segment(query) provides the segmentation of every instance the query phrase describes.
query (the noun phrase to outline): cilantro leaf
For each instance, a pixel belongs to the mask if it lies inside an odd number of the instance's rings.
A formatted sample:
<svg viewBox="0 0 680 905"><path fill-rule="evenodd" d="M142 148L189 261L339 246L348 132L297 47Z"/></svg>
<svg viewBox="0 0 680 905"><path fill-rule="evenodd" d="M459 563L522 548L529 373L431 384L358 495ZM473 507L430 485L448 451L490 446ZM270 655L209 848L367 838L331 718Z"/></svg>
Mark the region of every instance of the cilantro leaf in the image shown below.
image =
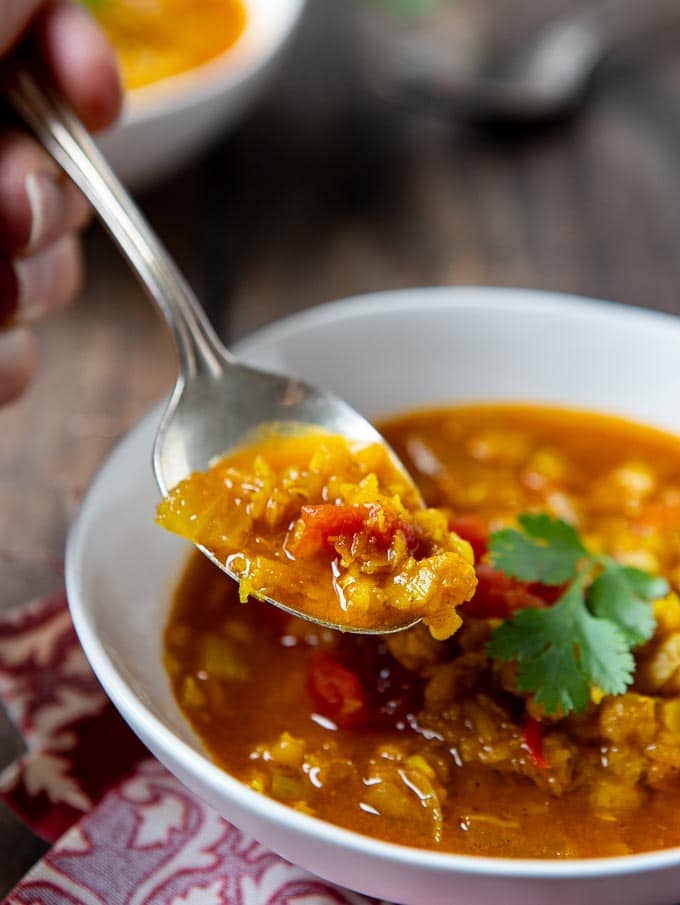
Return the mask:
<svg viewBox="0 0 680 905"><path fill-rule="evenodd" d="M556 643L563 630L563 615L557 605L549 611L530 609L520 611L511 619L506 621L492 633L488 651L491 657L505 661L518 661L517 684L519 690L535 694L537 702L542 704L547 713L567 713L573 710L581 710L587 706L590 692L590 684L579 668L575 659L573 645Z"/></svg>
<svg viewBox="0 0 680 905"><path fill-rule="evenodd" d="M624 572L630 585L638 596L648 602L656 600L667 595L670 591L670 586L667 580L660 576L655 576L634 567L622 567Z"/></svg>
<svg viewBox="0 0 680 905"><path fill-rule="evenodd" d="M587 554L575 529L568 523L545 514L524 514L519 517L518 522L523 531L507 529L493 533L490 540L490 557L494 566L510 576L529 582L539 582L550 585L561 585L575 576L580 562Z"/></svg>
<svg viewBox="0 0 680 905"><path fill-rule="evenodd" d="M596 685L608 694L622 694L632 680L635 664L625 636L613 622L592 615L586 606L585 589L588 576L584 573L575 580L554 606L544 610L534 609L521 610L492 633L488 651L490 656L505 661L518 661L517 683L519 690L532 693L548 714L563 713L585 710L589 703L591 686Z"/></svg>
<svg viewBox="0 0 680 905"><path fill-rule="evenodd" d="M489 556L496 568L522 581L566 586L556 603L545 609L525 609L517 611L492 633L488 650L490 657L517 664L518 690L531 693L548 714L585 710L589 703L591 688L596 685L606 694L622 694L632 682L635 666L632 650L652 637L655 630L655 618L650 602L669 592L666 580L620 564L610 557L590 553L583 545L575 529L565 522L545 514L524 514L518 518L519 530L503 530L491 535Z"/></svg>
<svg viewBox="0 0 680 905"><path fill-rule="evenodd" d="M663 578L652 576L638 569L623 566L608 557L603 557L603 570L593 583L589 591L589 601L593 614L616 625L623 634L630 646L640 645L650 639L654 633L655 627L654 615L649 602L667 594L670 586Z"/></svg>

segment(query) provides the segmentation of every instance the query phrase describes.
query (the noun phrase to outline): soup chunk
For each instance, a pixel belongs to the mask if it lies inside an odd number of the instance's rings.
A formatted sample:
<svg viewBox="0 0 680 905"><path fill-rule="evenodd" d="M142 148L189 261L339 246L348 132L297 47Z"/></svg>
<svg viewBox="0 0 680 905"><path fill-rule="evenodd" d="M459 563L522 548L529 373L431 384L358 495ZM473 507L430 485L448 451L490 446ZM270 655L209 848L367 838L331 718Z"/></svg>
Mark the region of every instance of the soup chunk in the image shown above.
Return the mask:
<svg viewBox="0 0 680 905"><path fill-rule="evenodd" d="M389 630L423 619L435 637L448 638L461 624L455 607L471 598L476 584L471 545L451 531L446 514L425 508L413 484L394 463L389 451L381 444L363 445L349 442L343 437L308 430L291 436L274 433L225 456L206 473L195 473L176 487L159 507L159 523L208 549L240 579L242 600L251 595L271 599L341 628Z"/></svg>

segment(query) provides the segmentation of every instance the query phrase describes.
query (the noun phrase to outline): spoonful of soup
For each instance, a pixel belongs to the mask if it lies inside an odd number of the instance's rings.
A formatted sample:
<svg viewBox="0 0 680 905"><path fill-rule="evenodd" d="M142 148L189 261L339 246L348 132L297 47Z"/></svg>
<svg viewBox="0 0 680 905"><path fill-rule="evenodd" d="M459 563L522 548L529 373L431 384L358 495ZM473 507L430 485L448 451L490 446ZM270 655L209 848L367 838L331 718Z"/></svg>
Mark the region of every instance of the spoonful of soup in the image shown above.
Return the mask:
<svg viewBox="0 0 680 905"><path fill-rule="evenodd" d="M378 432L346 403L330 393L288 376L266 373L239 362L221 343L186 280L75 116L45 80L19 65L5 74L4 87L10 102L90 202L170 328L179 357L179 378L160 422L153 452L153 469L164 500L159 509L159 523L193 541L216 565L241 584L241 598L252 595L319 624L348 631L385 632L402 629L424 618L438 638L452 634L459 622L454 608L473 594L475 579L470 546L450 532L443 514L425 509L413 482Z"/></svg>
<svg viewBox="0 0 680 905"><path fill-rule="evenodd" d="M239 582L242 601L250 595L269 600L291 612L340 630L369 633L398 631L422 618L435 638L448 638L461 624L455 608L473 595L476 582L471 546L449 530L448 518L439 510L425 508L415 487L384 442L356 441L315 428L287 423L260 430L254 438L216 461L207 472L194 473L174 487L158 508L158 523L196 543Z"/></svg>

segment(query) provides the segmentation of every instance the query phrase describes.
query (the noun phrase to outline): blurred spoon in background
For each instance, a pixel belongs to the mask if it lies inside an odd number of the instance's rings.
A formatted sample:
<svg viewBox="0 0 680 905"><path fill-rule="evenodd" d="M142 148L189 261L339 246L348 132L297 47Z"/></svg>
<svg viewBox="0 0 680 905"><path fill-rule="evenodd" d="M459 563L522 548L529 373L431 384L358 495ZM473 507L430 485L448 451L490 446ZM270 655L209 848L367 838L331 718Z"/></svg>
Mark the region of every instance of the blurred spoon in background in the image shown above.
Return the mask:
<svg viewBox="0 0 680 905"><path fill-rule="evenodd" d="M410 42L405 36L386 64L372 73L372 85L385 100L421 110L427 110L478 126L507 125L532 125L559 119L575 112L584 101L600 66L615 51L640 39L680 23L680 0L599 0L544 27L523 46L497 59L485 60L477 70L467 74L456 72L447 62L441 34L436 25L428 32L421 29L417 39Z"/></svg>

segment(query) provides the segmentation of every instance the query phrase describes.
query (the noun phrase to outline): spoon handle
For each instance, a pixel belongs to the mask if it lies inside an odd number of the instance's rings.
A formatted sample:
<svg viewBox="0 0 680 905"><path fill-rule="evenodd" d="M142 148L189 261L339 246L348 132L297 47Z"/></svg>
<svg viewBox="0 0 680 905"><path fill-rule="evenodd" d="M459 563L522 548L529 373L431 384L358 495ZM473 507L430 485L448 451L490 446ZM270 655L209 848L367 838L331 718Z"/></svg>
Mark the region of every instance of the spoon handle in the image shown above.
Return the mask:
<svg viewBox="0 0 680 905"><path fill-rule="evenodd" d="M186 379L201 371L218 378L232 357L219 340L195 295L165 248L108 164L83 125L45 77L20 62L15 62L2 76L3 93L45 148L87 198L126 258L167 323L176 344L182 374Z"/></svg>

